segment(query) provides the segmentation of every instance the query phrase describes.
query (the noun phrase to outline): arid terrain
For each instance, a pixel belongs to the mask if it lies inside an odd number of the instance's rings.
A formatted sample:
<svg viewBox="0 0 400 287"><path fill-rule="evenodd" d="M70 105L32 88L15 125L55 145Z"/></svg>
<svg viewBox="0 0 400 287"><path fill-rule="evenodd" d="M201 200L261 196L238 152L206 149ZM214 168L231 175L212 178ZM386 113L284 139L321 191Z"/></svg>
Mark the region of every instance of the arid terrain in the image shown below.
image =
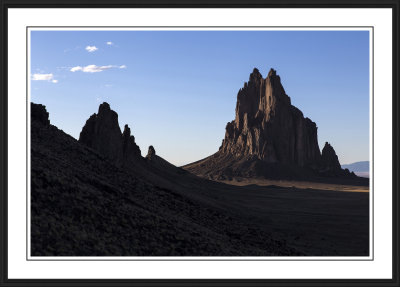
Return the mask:
<svg viewBox="0 0 400 287"><path fill-rule="evenodd" d="M104 103L84 128L86 137L94 147L73 138L51 124L44 106L31 104L31 256L369 256L369 193L366 186L349 185L341 187L337 184L309 183L302 181L267 181L263 179L237 179L223 183L198 177L169 163L157 155L155 150L151 147L147 156L142 157L136 148L128 126L122 134L118 127L114 134L117 138L108 138L108 133L112 128L101 130L102 121L118 123L117 116ZM113 147L114 159L106 154L108 147Z"/></svg>
<svg viewBox="0 0 400 287"><path fill-rule="evenodd" d="M353 184L346 184L315 182L300 181L280 180L271 180L263 178L241 178L239 177L232 180L221 180L219 181L227 184L239 186L249 186L253 185L275 187L286 187L298 189L308 189L332 191L343 192L369 192L369 185Z"/></svg>

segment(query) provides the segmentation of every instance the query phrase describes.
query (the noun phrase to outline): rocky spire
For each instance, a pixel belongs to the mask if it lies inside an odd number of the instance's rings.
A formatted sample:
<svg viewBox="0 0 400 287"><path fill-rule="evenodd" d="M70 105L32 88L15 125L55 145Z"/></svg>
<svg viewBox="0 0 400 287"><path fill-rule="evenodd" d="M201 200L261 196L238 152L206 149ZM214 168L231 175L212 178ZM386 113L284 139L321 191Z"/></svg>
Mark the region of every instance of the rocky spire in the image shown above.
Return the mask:
<svg viewBox="0 0 400 287"><path fill-rule="evenodd" d="M327 142L326 141L324 148L322 149L321 162L322 167L327 171L334 171L341 170L341 166L335 151L331 145Z"/></svg>
<svg viewBox="0 0 400 287"><path fill-rule="evenodd" d="M249 82L260 82L262 80L262 76L258 69L256 68L254 68L252 73L250 74L249 78Z"/></svg>
<svg viewBox="0 0 400 287"><path fill-rule="evenodd" d="M122 135L123 149L123 158L125 162L129 162L133 161L139 157L141 157L141 153L140 149L135 142L135 139L133 135L131 135L131 131L127 124L124 126L124 130Z"/></svg>
<svg viewBox="0 0 400 287"><path fill-rule="evenodd" d="M267 77L264 79L258 69L254 69L250 75L249 80L239 91L237 96L236 113L235 120L227 124L226 129L225 138L219 152L232 154L238 157L245 155L255 156L260 159L267 162L278 162L288 164L295 164L301 166L312 165L316 165L320 157L320 152L317 140L317 129L316 124L309 119L304 117L301 111L292 105L290 99L282 86L280 78L274 69L270 70Z"/></svg>
<svg viewBox="0 0 400 287"><path fill-rule="evenodd" d="M146 157L146 158L151 160L156 154L156 153L154 148L151 144L148 149L148 153Z"/></svg>
<svg viewBox="0 0 400 287"><path fill-rule="evenodd" d="M140 149L136 144L133 136L131 136L129 127L126 124L123 134L121 132L118 121L118 115L115 111L111 110L109 103L104 102L99 106L98 113L91 115L82 129L79 139L80 142L96 150L100 153L106 156L118 164L124 164L134 160L140 156Z"/></svg>

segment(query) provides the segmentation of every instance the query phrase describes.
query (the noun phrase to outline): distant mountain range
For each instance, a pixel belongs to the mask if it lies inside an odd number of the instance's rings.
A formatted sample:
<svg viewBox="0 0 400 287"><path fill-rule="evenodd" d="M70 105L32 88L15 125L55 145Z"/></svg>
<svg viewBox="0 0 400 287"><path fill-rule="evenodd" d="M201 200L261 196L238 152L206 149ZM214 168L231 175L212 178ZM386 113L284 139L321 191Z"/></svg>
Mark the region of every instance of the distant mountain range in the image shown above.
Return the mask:
<svg viewBox="0 0 400 287"><path fill-rule="evenodd" d="M348 171L352 171L357 175L363 177L369 177L369 161L358 161L360 162L355 162L350 164L346 164L341 166L344 170L346 168L350 170Z"/></svg>

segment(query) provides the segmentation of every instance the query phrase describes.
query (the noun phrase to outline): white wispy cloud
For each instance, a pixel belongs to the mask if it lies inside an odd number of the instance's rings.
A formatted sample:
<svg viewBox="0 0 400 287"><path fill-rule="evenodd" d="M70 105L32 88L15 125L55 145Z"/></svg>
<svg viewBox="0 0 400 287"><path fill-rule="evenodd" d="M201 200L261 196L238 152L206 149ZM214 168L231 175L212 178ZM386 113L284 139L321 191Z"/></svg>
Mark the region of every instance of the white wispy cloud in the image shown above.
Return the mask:
<svg viewBox="0 0 400 287"><path fill-rule="evenodd" d="M114 43L110 41L106 42L107 45L114 45Z"/></svg>
<svg viewBox="0 0 400 287"><path fill-rule="evenodd" d="M36 73L32 75L32 80L37 81L51 81L53 83L59 83L57 82L59 81L54 79L54 75L52 73L48 74Z"/></svg>
<svg viewBox="0 0 400 287"><path fill-rule="evenodd" d="M86 48L85 49L89 52L93 52L99 49L95 46L86 46Z"/></svg>
<svg viewBox="0 0 400 287"><path fill-rule="evenodd" d="M126 68L126 65L117 66L113 65L100 66L94 65L89 65L84 67L80 66L76 66L71 68L70 71L73 72L80 71L88 73L93 73L100 72L113 68L118 68L122 69Z"/></svg>
<svg viewBox="0 0 400 287"><path fill-rule="evenodd" d="M49 81L53 79L53 74L49 73L51 74L45 74L35 73L34 75L33 73L32 80L40 80Z"/></svg>
<svg viewBox="0 0 400 287"><path fill-rule="evenodd" d="M77 66L73 67L69 70L72 72L74 72L82 70L82 67L80 66Z"/></svg>
<svg viewBox="0 0 400 287"><path fill-rule="evenodd" d="M89 65L84 67L83 66L82 71L85 72L90 73L101 72L108 69L111 69L112 67L111 65L103 66Z"/></svg>

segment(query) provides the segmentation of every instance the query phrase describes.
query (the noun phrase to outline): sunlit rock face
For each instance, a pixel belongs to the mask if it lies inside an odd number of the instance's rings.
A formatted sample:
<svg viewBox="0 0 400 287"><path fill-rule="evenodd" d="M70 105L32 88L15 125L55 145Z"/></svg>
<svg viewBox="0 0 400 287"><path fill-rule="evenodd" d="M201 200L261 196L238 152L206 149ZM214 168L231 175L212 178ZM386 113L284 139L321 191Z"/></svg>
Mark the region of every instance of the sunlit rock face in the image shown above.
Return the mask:
<svg viewBox="0 0 400 287"><path fill-rule="evenodd" d="M301 111L292 105L289 97L282 86L281 81L275 70L271 69L266 78L263 78L258 69L254 69L250 75L249 79L239 91L237 97L235 120L227 124L225 136L220 151L222 153L231 154L237 157L241 157L245 155L250 155L255 156L259 159L271 163L278 162L286 164L295 164L299 166L317 166L321 156L318 144L317 135L317 127L315 123L309 119L304 117Z"/></svg>
<svg viewBox="0 0 400 287"><path fill-rule="evenodd" d="M185 169L197 175L212 179L229 179L235 177L263 177L277 179L304 179L308 180L320 177L353 176L349 171L342 170L335 152L330 145L325 147L322 156L319 148L317 134L317 124L304 116L302 112L291 104L291 99L286 93L281 83L281 79L274 69L271 69L265 79L255 67L244 86L238 90L235 114L235 119L226 125L225 136L219 149L216 153L202 160L186 165Z"/></svg>

